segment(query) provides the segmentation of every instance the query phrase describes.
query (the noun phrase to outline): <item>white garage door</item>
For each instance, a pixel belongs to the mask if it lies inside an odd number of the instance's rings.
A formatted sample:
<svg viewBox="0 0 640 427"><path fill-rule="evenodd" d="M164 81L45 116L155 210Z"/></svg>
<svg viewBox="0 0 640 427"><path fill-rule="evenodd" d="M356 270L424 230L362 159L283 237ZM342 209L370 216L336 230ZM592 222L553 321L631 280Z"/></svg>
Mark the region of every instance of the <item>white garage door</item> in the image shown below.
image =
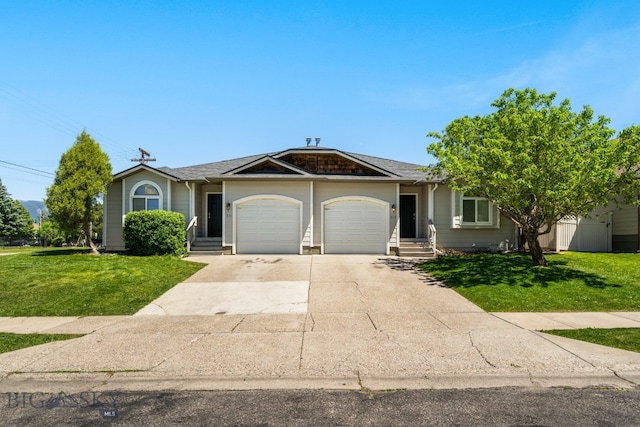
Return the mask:
<svg viewBox="0 0 640 427"><path fill-rule="evenodd" d="M237 205L236 210L237 219L236 236L236 253L253 254L269 253L284 254L299 254L301 242L300 231L300 204L280 199L255 199Z"/></svg>
<svg viewBox="0 0 640 427"><path fill-rule="evenodd" d="M387 217L387 211L385 205L365 200L347 200L326 204L324 210L324 252L328 254L385 254L387 250L387 229L386 225Z"/></svg>

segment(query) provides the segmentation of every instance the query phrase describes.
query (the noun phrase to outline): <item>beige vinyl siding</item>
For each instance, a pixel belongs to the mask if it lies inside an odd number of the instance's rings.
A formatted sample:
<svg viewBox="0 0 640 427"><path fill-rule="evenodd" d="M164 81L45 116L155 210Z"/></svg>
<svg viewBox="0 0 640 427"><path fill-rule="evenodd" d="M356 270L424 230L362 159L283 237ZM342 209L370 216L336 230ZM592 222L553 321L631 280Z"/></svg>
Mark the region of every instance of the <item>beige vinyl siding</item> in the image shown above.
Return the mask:
<svg viewBox="0 0 640 427"><path fill-rule="evenodd" d="M105 249L108 251L122 251L125 249L122 237L122 223L123 219L122 214L122 181L117 181L108 187L105 198L106 202L105 219L106 219L104 241L105 239Z"/></svg>
<svg viewBox="0 0 640 427"><path fill-rule="evenodd" d="M160 176L150 171L142 170L135 174L130 176L125 179L125 201L126 205L125 208L126 213L131 211L131 190L135 187L142 181L150 181L159 187L162 193L162 204L159 209L167 210L168 196L168 189L166 177Z"/></svg>
<svg viewBox="0 0 640 427"><path fill-rule="evenodd" d="M437 232L437 245L446 249L452 249L468 251L477 250L485 250L495 248L508 241L511 248L516 241L516 230L513 222L502 216L500 219L500 228L490 227L476 228L468 227L454 228L452 206L452 192L450 188L441 184L434 194L434 222ZM454 199L459 200L458 196Z"/></svg>
<svg viewBox="0 0 640 427"><path fill-rule="evenodd" d="M190 219L189 216L190 210L190 206L189 190L183 182L171 182L171 210L183 214L185 218L186 225ZM189 185L193 188L197 184L192 183Z"/></svg>
<svg viewBox="0 0 640 427"><path fill-rule="evenodd" d="M320 245L322 235L321 216L322 203L329 200L340 197L369 197L387 202L390 206L398 203L398 185L394 183L363 183L341 182L330 183L320 182L315 182L314 187L314 242L316 246ZM395 241L392 242L392 237L396 235L398 219L397 215L390 215L389 224L389 243L394 246Z"/></svg>
<svg viewBox="0 0 640 427"><path fill-rule="evenodd" d="M612 233L615 235L638 235L638 207L631 205L625 205L619 210L614 206L612 209L613 214L612 227Z"/></svg>
<svg viewBox="0 0 640 427"><path fill-rule="evenodd" d="M430 186L426 185L420 187L418 197L418 213L419 219L418 238L425 238L429 236L428 230L429 222L429 194Z"/></svg>
<svg viewBox="0 0 640 427"><path fill-rule="evenodd" d="M266 195L272 195L289 197L302 202L303 206L302 215L302 233L303 237L302 246L309 246L309 242L310 214L309 210L310 200L310 182L288 182L279 180L277 181L229 181L225 183L225 189L226 193L224 202L233 204L233 202L247 197ZM233 219L230 215L226 215L224 219L224 239L227 244L233 242Z"/></svg>
<svg viewBox="0 0 640 427"><path fill-rule="evenodd" d="M638 206L627 204L623 205L620 209L613 203L608 206L612 212L612 250L615 252L636 252L640 250L640 212Z"/></svg>

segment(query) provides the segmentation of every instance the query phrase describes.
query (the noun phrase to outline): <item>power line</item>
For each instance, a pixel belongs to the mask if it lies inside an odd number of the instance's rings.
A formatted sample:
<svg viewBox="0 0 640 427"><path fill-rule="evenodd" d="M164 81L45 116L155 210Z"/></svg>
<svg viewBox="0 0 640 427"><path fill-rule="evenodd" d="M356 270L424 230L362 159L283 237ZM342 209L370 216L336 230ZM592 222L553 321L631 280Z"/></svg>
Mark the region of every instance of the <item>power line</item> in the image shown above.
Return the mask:
<svg viewBox="0 0 640 427"><path fill-rule="evenodd" d="M0 91L9 96L11 101L18 103L25 107L43 123L61 132L71 136L76 136L78 132L78 127L85 129L94 135L99 135L102 143L110 147L110 151L118 158L129 160L136 151L134 148L130 148L99 132L51 108L45 106L37 100L13 87L10 90L5 87L11 87L6 82L2 82L5 88L0 87Z"/></svg>
<svg viewBox="0 0 640 427"><path fill-rule="evenodd" d="M9 165L23 169L26 169L23 172L45 177L49 178L55 176L55 174L50 172L44 171L37 169L9 162L0 159L0 163L8 164ZM12 168L8 168L14 170L19 170Z"/></svg>

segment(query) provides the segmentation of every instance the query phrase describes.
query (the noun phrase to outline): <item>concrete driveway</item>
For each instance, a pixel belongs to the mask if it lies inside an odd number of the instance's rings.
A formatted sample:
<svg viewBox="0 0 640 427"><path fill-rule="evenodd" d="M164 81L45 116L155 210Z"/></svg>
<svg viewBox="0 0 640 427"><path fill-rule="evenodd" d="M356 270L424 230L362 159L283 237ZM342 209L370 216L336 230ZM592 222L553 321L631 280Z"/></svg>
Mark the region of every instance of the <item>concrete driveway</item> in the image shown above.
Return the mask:
<svg viewBox="0 0 640 427"><path fill-rule="evenodd" d="M477 307L450 290L445 290L415 269L413 261L394 257L340 255L328 256L244 256L199 258L208 262L207 266L183 283L179 284L140 311L135 315L186 315L324 313L358 313L360 317L366 313L449 312L482 312ZM425 290L424 284L430 285Z"/></svg>
<svg viewBox="0 0 640 427"><path fill-rule="evenodd" d="M208 261L208 265L185 282L179 284L141 310L135 315L200 315L247 314L307 313L312 261L312 256L237 256L227 257L216 256L212 257L194 257L189 259Z"/></svg>
<svg viewBox="0 0 640 427"><path fill-rule="evenodd" d="M412 261L394 257L364 256L249 256L195 257L209 265L132 317L84 318L54 325L47 333L86 332L83 338L40 346L0 355L0 391L19 387L41 391L64 388L112 390L298 388L354 389L443 388L514 386L593 386L636 387L640 382L640 354L587 344L524 329L484 311L415 269Z"/></svg>

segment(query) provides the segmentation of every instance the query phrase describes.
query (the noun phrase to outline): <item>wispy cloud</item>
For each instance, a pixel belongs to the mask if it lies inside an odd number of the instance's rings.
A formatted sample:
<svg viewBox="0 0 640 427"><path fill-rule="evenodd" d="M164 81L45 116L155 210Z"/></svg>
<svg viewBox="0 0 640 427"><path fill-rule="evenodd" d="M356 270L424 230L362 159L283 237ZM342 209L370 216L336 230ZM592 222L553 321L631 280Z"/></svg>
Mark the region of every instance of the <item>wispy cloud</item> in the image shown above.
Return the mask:
<svg viewBox="0 0 640 427"><path fill-rule="evenodd" d="M560 98L570 98L575 110L585 104L591 105L597 114L603 114L611 118L614 125L625 127L634 122L640 122L640 46L637 42L640 38L640 27L633 27L594 35L583 40L579 43L563 47L550 52L546 56L528 61L506 72L478 84L498 88L516 87L520 88L529 86L545 92L556 91Z"/></svg>
<svg viewBox="0 0 640 427"><path fill-rule="evenodd" d="M448 111L465 115L483 114L490 109L490 105L505 89L532 87L541 92L557 92L559 99L569 98L575 111L588 103L596 113L610 117L614 128L621 129L633 123L640 124L640 42L640 25L632 27L623 28L566 41L539 57L530 59L492 75L487 74L475 76L460 82L439 86L421 85L407 86L386 96L387 101L398 108L417 109L442 113Z"/></svg>
<svg viewBox="0 0 640 427"><path fill-rule="evenodd" d="M535 21L522 23L504 27L492 29L476 33L471 36L475 37L482 36L501 33L509 32L525 28L542 24L544 22L539 20L540 21Z"/></svg>

